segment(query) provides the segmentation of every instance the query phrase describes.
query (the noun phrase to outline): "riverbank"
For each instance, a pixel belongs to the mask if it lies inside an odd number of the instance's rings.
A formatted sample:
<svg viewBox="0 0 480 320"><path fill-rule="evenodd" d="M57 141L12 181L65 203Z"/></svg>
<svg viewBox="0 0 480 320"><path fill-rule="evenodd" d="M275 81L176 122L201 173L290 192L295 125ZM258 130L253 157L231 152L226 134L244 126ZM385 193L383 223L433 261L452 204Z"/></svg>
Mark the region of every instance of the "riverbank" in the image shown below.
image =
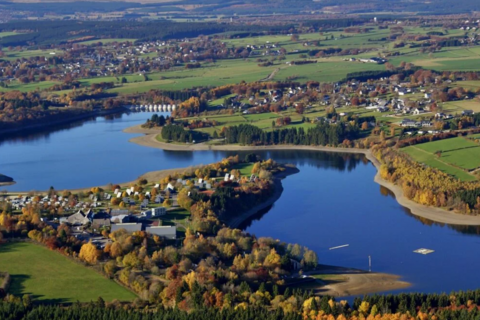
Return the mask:
<svg viewBox="0 0 480 320"><path fill-rule="evenodd" d="M304 289L313 290L315 294L324 295L328 295L336 297L343 297L376 293L395 290L404 289L410 287L410 283L400 280L400 276L389 274L372 272L356 269L333 266L325 265L319 265L317 270L305 273L308 277L306 283L298 286Z"/></svg>
<svg viewBox="0 0 480 320"><path fill-rule="evenodd" d="M362 154L376 167L377 172L374 178L375 182L391 191L400 205L409 209L414 215L437 222L454 225L480 226L480 216L474 216L459 214L439 208L424 206L406 198L401 187L383 179L379 173L380 163L368 149L345 148L338 148L318 146L277 145L271 146L251 146L229 145L208 145L203 143L188 145L180 145L161 142L156 139L159 129L145 129L138 125L124 130L125 133L136 133L145 135L130 139L129 142L135 143L143 146L172 151L195 151L206 150L229 151L282 150L306 150L328 152Z"/></svg>

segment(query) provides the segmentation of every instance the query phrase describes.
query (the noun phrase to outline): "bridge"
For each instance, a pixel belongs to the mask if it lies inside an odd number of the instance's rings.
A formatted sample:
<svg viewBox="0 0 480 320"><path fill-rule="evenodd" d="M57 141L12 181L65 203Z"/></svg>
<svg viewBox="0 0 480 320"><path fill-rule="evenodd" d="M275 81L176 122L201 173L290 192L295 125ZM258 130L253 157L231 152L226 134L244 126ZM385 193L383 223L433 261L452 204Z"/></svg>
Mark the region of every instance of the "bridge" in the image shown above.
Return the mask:
<svg viewBox="0 0 480 320"><path fill-rule="evenodd" d="M125 106L129 109L133 111L155 112L171 112L175 110L176 109L176 105L166 104L160 105L162 104L151 104L149 105L135 105Z"/></svg>

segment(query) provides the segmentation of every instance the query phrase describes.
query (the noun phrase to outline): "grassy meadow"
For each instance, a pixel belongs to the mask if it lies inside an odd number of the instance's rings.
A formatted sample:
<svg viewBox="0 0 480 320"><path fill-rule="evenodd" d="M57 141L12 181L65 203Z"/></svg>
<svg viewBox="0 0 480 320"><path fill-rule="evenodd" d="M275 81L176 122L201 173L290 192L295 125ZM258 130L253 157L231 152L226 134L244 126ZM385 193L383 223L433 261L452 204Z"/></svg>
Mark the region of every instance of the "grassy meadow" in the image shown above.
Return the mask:
<svg viewBox="0 0 480 320"><path fill-rule="evenodd" d="M111 280L107 279L98 273L90 269L70 260L58 253L37 245L21 242L0 244L0 270L10 273L12 280L9 292L20 297L25 294L31 294L35 300L44 303L72 303L77 301L84 302L94 301L100 296L106 301L117 299L121 301L133 300L136 296L126 289Z"/></svg>
<svg viewBox="0 0 480 320"><path fill-rule="evenodd" d="M438 141L430 142L402 148L402 151L410 155L414 160L439 169L447 173L455 176L461 180L468 181L476 180L476 177L468 172L480 168L480 145L473 141L462 137L457 137ZM435 155L437 152L441 152L440 156Z"/></svg>

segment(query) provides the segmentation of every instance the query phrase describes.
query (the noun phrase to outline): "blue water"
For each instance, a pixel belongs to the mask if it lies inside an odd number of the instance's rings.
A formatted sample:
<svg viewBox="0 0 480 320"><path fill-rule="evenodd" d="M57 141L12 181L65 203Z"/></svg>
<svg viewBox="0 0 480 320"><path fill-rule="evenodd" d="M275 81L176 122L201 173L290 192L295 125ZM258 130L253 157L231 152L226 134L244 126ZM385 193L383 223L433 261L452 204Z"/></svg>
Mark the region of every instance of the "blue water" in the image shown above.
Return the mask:
<svg viewBox="0 0 480 320"><path fill-rule="evenodd" d="M372 271L393 273L414 284L408 291L435 292L474 289L480 286L480 276L476 270L480 260L476 252L480 247L479 228L443 225L415 217L406 209L399 205L387 190L374 182L375 168L361 156L336 154L308 151L274 151L260 153L263 158L271 157L279 162L296 164L301 172L284 179L284 191L280 199L266 212L261 213L244 225L246 231L262 236L277 238L285 242L298 243L316 251L321 263L368 269L368 255L372 257ZM211 151L193 152L175 152L139 146L127 141L136 135L122 133L123 129L143 122L150 117L151 113L134 113L113 117L96 119L21 137L4 139L0 144L0 172L16 179L17 183L8 190L46 190L52 185L58 190L102 185L133 180L145 172L215 162L232 153ZM424 256L411 252L422 247L436 250L433 254ZM345 248L331 251L327 248L345 244L350 244Z"/></svg>

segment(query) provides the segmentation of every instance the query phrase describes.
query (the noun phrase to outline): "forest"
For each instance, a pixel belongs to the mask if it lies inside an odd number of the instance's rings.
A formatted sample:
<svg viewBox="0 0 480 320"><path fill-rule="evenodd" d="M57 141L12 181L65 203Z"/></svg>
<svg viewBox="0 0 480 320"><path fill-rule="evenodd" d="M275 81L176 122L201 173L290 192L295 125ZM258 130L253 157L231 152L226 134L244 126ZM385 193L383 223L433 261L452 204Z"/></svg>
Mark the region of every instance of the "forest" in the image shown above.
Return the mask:
<svg viewBox="0 0 480 320"><path fill-rule="evenodd" d="M244 124L237 126L232 126L224 128L220 134L226 138L226 143L238 143L244 145L262 145L283 144L306 145L319 145L324 146L326 145L337 146L341 144L345 146L351 146L351 141L360 138L360 129L358 124L340 122L335 124L331 124L322 119L318 123L315 127L306 130L303 128L287 128L274 130L270 132L266 132L252 125Z"/></svg>
<svg viewBox="0 0 480 320"><path fill-rule="evenodd" d="M267 27L263 26L248 25L242 26L235 25L235 26L212 22L179 23L165 20L157 20L159 21L143 22L130 21L127 25L121 21L26 21L5 23L0 26L0 32L16 30L24 30L25 34L19 34L4 38L0 38L0 44L4 46L41 45L61 44L72 38L71 34L75 34L77 38L88 36L92 36L98 38L117 38L136 39L143 41L191 37L196 37L200 35L206 35L231 31L266 32L264 33L285 31L289 29L289 25Z"/></svg>
<svg viewBox="0 0 480 320"><path fill-rule="evenodd" d="M228 320L301 320L309 319L316 320L411 320L415 319L426 320L432 319L447 320L476 320L480 315L478 305L480 301L480 291L453 292L449 294L421 294L375 295L355 299L351 307L347 301L336 302L334 298L328 297L314 297L310 294L297 290L294 295L286 292L282 295L276 295L296 302L299 307L294 310L288 310L280 309L272 310L267 306L252 306L236 308L225 306L220 309L212 307L200 306L189 312L176 308L148 308L146 304L138 301L129 306L116 302L106 302L100 298L87 304L81 304L77 303L69 307L50 305L35 305L27 298L0 302L0 318L7 320L22 320L31 319L40 320L61 319L75 320L79 319L91 320L95 319L114 320L156 320L165 319L188 320L209 320L213 319ZM263 288L256 293L270 293Z"/></svg>

